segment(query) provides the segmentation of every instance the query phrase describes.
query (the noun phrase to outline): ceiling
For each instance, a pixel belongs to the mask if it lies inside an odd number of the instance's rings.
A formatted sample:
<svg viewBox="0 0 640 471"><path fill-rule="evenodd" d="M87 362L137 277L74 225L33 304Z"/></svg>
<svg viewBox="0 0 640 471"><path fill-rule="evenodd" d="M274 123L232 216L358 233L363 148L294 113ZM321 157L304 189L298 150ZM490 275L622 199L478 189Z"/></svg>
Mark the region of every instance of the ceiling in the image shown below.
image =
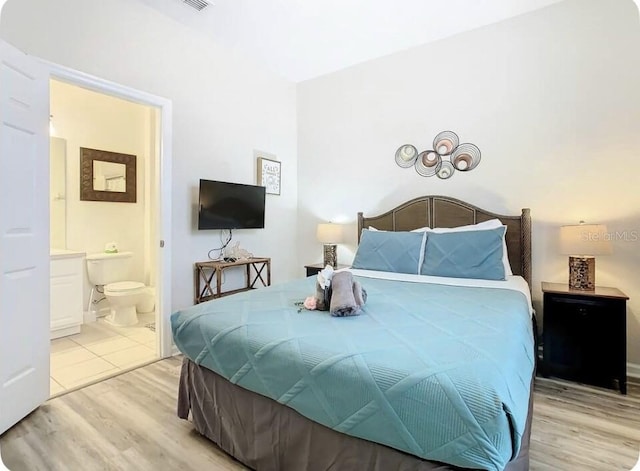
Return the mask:
<svg viewBox="0 0 640 471"><path fill-rule="evenodd" d="M183 23L204 33L216 42L238 49L262 62L280 76L295 82L306 80L362 62L447 37L548 6L561 0L274 0L213 0L212 4L200 12L186 5L180 0L137 0Z"/></svg>

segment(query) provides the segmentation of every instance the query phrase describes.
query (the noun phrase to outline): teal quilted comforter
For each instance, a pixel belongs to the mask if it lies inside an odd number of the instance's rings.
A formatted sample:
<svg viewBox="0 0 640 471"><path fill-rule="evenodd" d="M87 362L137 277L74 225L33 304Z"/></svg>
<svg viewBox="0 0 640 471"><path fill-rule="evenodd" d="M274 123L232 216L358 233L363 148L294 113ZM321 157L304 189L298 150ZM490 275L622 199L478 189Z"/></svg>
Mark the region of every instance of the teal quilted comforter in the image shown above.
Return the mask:
<svg viewBox="0 0 640 471"><path fill-rule="evenodd" d="M367 304L359 317L333 318L326 312L300 310L295 304L314 292L314 277L214 300L172 314L171 321L175 344L191 360L221 375L233 383L289 406L308 418L340 432L383 444L423 458L465 467L500 470L518 453L527 415L530 384L534 366L533 343L529 305L523 293L511 290L416 283L357 277L368 292Z"/></svg>

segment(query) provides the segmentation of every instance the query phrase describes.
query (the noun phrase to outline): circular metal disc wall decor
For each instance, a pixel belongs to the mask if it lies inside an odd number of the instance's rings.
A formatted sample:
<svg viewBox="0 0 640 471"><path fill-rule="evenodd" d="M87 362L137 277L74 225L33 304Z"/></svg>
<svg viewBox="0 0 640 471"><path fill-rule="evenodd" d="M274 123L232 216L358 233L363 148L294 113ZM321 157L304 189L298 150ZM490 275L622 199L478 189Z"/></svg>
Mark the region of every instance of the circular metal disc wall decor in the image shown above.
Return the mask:
<svg viewBox="0 0 640 471"><path fill-rule="evenodd" d="M398 166L405 168L413 166L418 174L425 177L430 177L436 175L441 179L448 179L454 174L456 170L465 172L472 170L477 167L481 159L480 149L473 144L467 143L460 144L458 135L452 131L443 131L436 135L433 142L434 150L427 150L419 153L416 147L410 144L403 145L395 152L395 160Z"/></svg>
<svg viewBox="0 0 640 471"><path fill-rule="evenodd" d="M464 143L459 145L451 155L451 160L455 168L460 171L467 171L472 170L480 163L481 155L479 148L472 144Z"/></svg>
<svg viewBox="0 0 640 471"><path fill-rule="evenodd" d="M454 167L450 161L443 161L441 166L437 173L437 176L441 179L446 179L450 178L453 174L455 170L454 171Z"/></svg>
<svg viewBox="0 0 640 471"><path fill-rule="evenodd" d="M407 168L412 166L416 161L418 154L418 152L415 146L409 144L405 144L399 148L396 152L395 157L396 162L400 167Z"/></svg>
<svg viewBox="0 0 640 471"><path fill-rule="evenodd" d="M451 131L443 131L436 136L433 142L433 148L442 156L448 155L452 153L454 149L458 146L459 142L458 135Z"/></svg>
<svg viewBox="0 0 640 471"><path fill-rule="evenodd" d="M427 177L435 175L439 170L443 162L441 156L435 152L431 150L427 151L424 151L419 154L417 159L415 165L416 172L422 176Z"/></svg>

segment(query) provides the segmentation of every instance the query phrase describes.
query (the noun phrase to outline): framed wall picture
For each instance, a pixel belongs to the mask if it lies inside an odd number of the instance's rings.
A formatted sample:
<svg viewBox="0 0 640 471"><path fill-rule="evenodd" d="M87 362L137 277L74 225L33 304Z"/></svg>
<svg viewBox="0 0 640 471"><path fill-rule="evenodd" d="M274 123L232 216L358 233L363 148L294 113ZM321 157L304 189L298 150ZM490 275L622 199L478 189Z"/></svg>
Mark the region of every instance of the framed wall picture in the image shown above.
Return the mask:
<svg viewBox="0 0 640 471"><path fill-rule="evenodd" d="M281 162L268 158L259 156L257 159L257 184L265 187L267 194L281 195Z"/></svg>

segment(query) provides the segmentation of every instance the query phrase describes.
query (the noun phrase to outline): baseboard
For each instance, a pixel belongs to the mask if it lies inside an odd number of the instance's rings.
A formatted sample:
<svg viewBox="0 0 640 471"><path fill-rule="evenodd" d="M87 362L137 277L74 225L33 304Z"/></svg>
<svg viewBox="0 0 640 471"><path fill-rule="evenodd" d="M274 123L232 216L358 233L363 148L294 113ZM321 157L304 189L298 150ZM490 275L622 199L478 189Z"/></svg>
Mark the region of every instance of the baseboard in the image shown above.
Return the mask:
<svg viewBox="0 0 640 471"><path fill-rule="evenodd" d="M72 335L79 334L81 330L80 325L75 325L75 326L54 330L50 332L50 339L52 340Z"/></svg>
<svg viewBox="0 0 640 471"><path fill-rule="evenodd" d="M633 378L636 382L640 382L640 364L632 363L627 363L627 375L629 378Z"/></svg>

